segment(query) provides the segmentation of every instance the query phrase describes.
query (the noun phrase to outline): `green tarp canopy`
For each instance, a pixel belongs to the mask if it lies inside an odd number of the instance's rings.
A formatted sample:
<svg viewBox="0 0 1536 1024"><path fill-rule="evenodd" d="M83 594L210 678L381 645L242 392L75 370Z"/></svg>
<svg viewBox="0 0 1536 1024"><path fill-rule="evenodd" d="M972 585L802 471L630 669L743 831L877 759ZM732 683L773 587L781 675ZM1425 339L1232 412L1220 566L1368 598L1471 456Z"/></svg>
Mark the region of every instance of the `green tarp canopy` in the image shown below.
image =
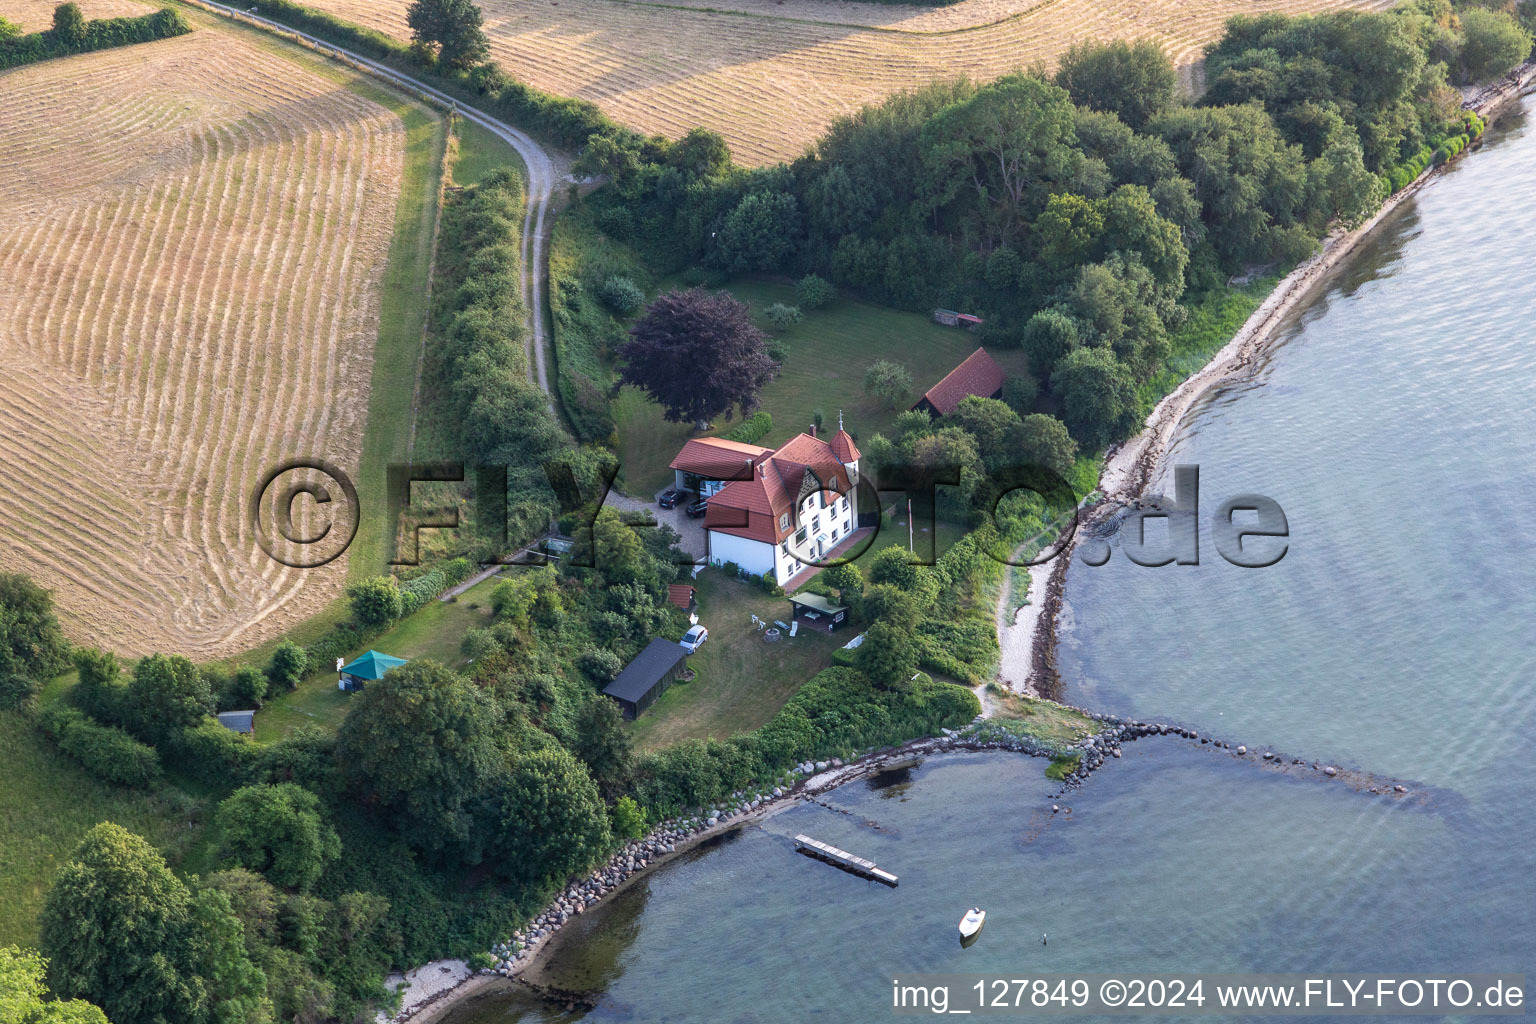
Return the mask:
<svg viewBox="0 0 1536 1024"><path fill-rule="evenodd" d="M342 673L366 680L379 680L390 670L406 664L407 660L371 650L343 667Z"/></svg>
<svg viewBox="0 0 1536 1024"><path fill-rule="evenodd" d="M810 609L814 611L832 616L848 611L848 607L834 604L818 594L812 593L802 593L788 598L791 604Z"/></svg>

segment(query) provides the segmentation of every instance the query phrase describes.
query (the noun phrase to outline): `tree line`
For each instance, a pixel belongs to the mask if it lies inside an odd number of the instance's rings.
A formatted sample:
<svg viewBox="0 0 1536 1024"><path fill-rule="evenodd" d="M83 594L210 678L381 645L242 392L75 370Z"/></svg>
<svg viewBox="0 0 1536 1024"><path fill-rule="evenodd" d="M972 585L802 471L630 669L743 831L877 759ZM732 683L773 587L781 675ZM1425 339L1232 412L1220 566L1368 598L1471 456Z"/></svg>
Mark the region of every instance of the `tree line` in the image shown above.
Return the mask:
<svg viewBox="0 0 1536 1024"><path fill-rule="evenodd" d="M1160 368L1188 304L1223 289L1229 277L1256 266L1289 266L1310 254L1331 224L1355 222L1373 212L1407 172L1458 152L1482 125L1461 113L1456 84L1496 77L1531 53L1532 5L1514 12L1419 0L1384 13L1340 12L1300 18L1275 15L1235 18L1208 55L1209 90L1194 104L1177 100L1173 67L1153 43L1086 45L1069 50L1054 76L1029 71L981 85L962 80L934 83L843 118L793 164L746 170L734 166L720 138L698 130L675 142L611 134L590 139L578 166L613 182L587 200L601 229L648 254L659 267L705 266L724 272L811 273L880 303L919 311L941 306L978 312L985 344L1024 347L1048 411L1057 411L1079 443L1092 449L1125 435L1139 418L1135 390Z"/></svg>
<svg viewBox="0 0 1536 1024"><path fill-rule="evenodd" d="M0 70L57 57L174 37L190 32L191 28L178 11L166 8L142 16L86 20L76 3L66 2L56 6L50 29L27 34L16 24L0 16Z"/></svg>

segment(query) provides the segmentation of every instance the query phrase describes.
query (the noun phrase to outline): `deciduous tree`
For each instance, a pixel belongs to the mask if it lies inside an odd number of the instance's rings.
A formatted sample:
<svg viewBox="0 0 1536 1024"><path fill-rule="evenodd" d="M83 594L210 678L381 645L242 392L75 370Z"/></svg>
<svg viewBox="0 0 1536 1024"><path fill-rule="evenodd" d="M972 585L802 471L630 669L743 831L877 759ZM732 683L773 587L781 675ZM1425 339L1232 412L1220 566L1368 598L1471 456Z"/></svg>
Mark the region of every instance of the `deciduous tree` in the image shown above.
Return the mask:
<svg viewBox="0 0 1536 1024"><path fill-rule="evenodd" d="M223 894L193 891L170 871L160 854L142 838L112 823L101 823L89 831L54 880L46 899L40 923L41 951L49 959L48 982L58 997L88 999L117 1022L162 1022L180 1024L243 1024L264 1019L261 1003L265 979L250 962L240 941L240 929Z"/></svg>
<svg viewBox="0 0 1536 1024"><path fill-rule="evenodd" d="M514 755L505 784L500 788L501 824L497 845L498 861L504 872L531 883L556 883L590 866L606 849L611 839L607 814L597 789L583 765L562 748L554 747Z"/></svg>
<svg viewBox="0 0 1536 1024"><path fill-rule="evenodd" d="M337 757L351 790L413 847L430 853L455 848L470 862L478 862L483 851L483 802L502 769L502 757L496 742L497 719L492 697L436 661L419 660L395 669L357 696L337 735Z"/></svg>
<svg viewBox="0 0 1536 1024"><path fill-rule="evenodd" d="M640 388L662 407L666 421L705 424L718 415L729 417L737 408L744 416L756 407L761 389L772 377L774 362L767 354L765 337L750 321L746 306L729 294L697 290L673 291L657 298L635 324L619 354L625 365L620 376L624 383Z"/></svg>
<svg viewBox="0 0 1536 1024"><path fill-rule="evenodd" d="M214 698L208 682L191 661L180 655L155 654L140 660L135 666L125 693L124 719L128 728L146 742L157 745L181 730L196 727L210 715L214 707Z"/></svg>
<svg viewBox="0 0 1536 1024"><path fill-rule="evenodd" d="M78 5L72 2L58 4L53 13L52 30L56 38L62 43L68 46L76 46L84 41L86 34L86 22Z"/></svg>
<svg viewBox="0 0 1536 1024"><path fill-rule="evenodd" d="M864 378L864 392L884 400L893 410L903 404L912 391L913 379L909 370L903 365L892 360L881 359L867 366Z"/></svg>
<svg viewBox="0 0 1536 1024"><path fill-rule="evenodd" d="M489 42L482 29L483 19L480 9L470 0L413 0L407 11L407 21L415 41L430 47L436 47L437 61L453 69L467 68L485 59L489 53Z"/></svg>
<svg viewBox="0 0 1536 1024"><path fill-rule="evenodd" d="M23 574L0 574L0 673L16 673L44 682L65 669L68 664L68 645L55 618L50 594Z"/></svg>
<svg viewBox="0 0 1536 1024"><path fill-rule="evenodd" d="M631 780L634 759L631 739L616 703L605 696L598 696L587 701L577 714L574 739L570 747L572 753L584 763L601 793L610 798L620 792Z"/></svg>
<svg viewBox="0 0 1536 1024"><path fill-rule="evenodd" d="M1128 433L1135 421L1135 388L1130 372L1105 348L1091 347L1074 350L1059 363L1052 378L1052 388L1062 401L1065 422L1075 437L1094 449Z"/></svg>
<svg viewBox="0 0 1536 1024"><path fill-rule="evenodd" d="M1173 106L1177 76L1171 61L1155 42L1142 40L1135 42L1086 43L1071 47L1061 58L1055 80L1057 84L1066 89L1075 103L1095 110L1115 113L1131 128L1141 131L1154 116Z"/></svg>
<svg viewBox="0 0 1536 1024"><path fill-rule="evenodd" d="M217 817L226 850L236 863L264 874L275 886L306 891L318 881L327 864L340 855L340 841L335 831L325 820L318 796L292 783L249 786L238 790L220 804Z"/></svg>
<svg viewBox="0 0 1536 1024"><path fill-rule="evenodd" d="M46 982L47 961L34 951L21 949L14 946L0 948L0 1020L10 1024L108 1024L106 1017L99 1008L82 1000L49 1000Z"/></svg>
<svg viewBox="0 0 1536 1024"><path fill-rule="evenodd" d="M1012 444L1022 465L1043 466L1064 477L1071 469L1077 455L1077 445L1064 424L1052 415L1032 414L1022 418Z"/></svg>

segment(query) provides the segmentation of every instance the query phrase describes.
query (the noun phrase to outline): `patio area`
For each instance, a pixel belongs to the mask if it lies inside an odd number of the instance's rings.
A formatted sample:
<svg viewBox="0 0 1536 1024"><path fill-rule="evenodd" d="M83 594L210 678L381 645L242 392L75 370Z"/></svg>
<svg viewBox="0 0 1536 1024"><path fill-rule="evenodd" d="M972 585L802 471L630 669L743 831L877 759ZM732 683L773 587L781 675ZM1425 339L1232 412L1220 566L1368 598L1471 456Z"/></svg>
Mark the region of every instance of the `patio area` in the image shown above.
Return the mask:
<svg viewBox="0 0 1536 1024"><path fill-rule="evenodd" d="M857 528L843 540L823 556L823 560L830 561L840 559L862 546L875 531L872 527ZM825 568L820 565L809 565L794 575L784 586L785 592L792 594L801 588Z"/></svg>

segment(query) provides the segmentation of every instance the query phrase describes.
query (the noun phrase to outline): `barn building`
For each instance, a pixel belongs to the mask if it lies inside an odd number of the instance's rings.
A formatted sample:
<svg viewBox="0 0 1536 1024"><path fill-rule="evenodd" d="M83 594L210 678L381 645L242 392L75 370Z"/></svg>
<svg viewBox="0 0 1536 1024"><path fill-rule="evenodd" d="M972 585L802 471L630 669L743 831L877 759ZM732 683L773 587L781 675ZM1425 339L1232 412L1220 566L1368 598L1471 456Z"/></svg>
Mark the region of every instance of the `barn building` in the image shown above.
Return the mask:
<svg viewBox="0 0 1536 1024"><path fill-rule="evenodd" d="M912 406L913 410L923 411L935 418L951 414L965 397L974 396L1001 399L1006 374L984 348L979 348L932 387Z"/></svg>

